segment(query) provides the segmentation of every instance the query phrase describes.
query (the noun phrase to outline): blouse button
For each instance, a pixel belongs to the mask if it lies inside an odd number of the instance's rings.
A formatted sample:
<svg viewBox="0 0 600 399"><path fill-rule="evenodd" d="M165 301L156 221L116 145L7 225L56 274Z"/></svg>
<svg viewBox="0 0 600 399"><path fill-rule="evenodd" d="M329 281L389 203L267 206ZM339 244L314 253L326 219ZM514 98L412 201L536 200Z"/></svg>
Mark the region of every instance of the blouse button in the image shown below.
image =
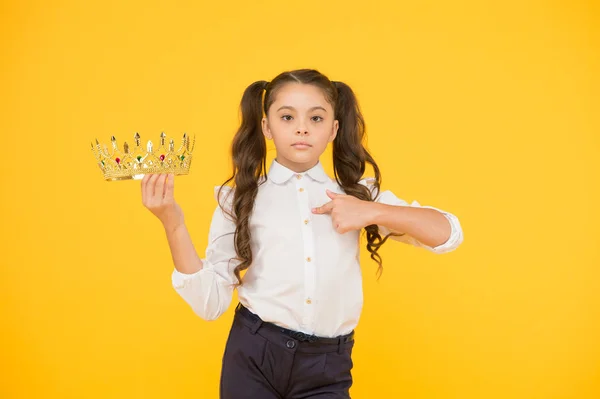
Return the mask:
<svg viewBox="0 0 600 399"><path fill-rule="evenodd" d="M308 224L309 222L308 218L307 220L306 218L304 221L304 224Z"/></svg>
<svg viewBox="0 0 600 399"><path fill-rule="evenodd" d="M301 179L303 177L299 174L296 175L297 179Z"/></svg>
<svg viewBox="0 0 600 399"><path fill-rule="evenodd" d="M304 191L304 188L299 188L299 191L302 192Z"/></svg>
<svg viewBox="0 0 600 399"><path fill-rule="evenodd" d="M311 262L311 258L309 257L306 258L307 262Z"/></svg>
<svg viewBox="0 0 600 399"><path fill-rule="evenodd" d="M310 298L306 299L306 304L311 304L312 302Z"/></svg>

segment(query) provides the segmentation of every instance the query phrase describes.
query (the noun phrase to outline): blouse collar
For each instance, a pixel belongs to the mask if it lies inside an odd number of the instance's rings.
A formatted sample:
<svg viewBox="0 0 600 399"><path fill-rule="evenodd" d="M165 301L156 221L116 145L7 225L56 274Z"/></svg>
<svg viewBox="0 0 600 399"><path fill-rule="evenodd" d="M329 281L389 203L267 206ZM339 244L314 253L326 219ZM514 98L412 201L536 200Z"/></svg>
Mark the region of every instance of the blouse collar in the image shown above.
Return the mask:
<svg viewBox="0 0 600 399"><path fill-rule="evenodd" d="M321 182L325 182L331 179L324 170L322 165L320 161L313 167L305 172L301 173L297 173L286 167L281 164L275 160L273 160L270 167L268 174L269 179L277 184L282 184L289 180L292 176L297 175L308 175L315 180Z"/></svg>

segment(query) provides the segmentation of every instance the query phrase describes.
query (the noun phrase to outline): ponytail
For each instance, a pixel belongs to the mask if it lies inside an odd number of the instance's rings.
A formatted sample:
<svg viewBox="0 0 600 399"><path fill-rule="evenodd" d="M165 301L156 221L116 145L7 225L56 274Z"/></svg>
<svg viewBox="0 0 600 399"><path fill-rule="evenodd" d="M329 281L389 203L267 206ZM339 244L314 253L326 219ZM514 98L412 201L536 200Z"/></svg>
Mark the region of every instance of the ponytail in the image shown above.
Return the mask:
<svg viewBox="0 0 600 399"><path fill-rule="evenodd" d="M241 285L240 273L249 267L252 262L251 239L251 234L249 226L249 220L257 193L260 177L266 175L266 141L262 133L261 122L263 114L262 99L263 93L269 83L261 80L253 83L247 87L243 94L240 106L241 110L241 124L233 140L231 148L233 167L233 174L219 189L217 198L221 198L221 191L225 185L233 180L233 196L232 207L233 215L220 204L223 210L233 218L237 226L234 238L235 249L237 254L236 260L240 262L233 272Z"/></svg>
<svg viewBox="0 0 600 399"><path fill-rule="evenodd" d="M337 94L337 100L335 104L335 113L339 124L338 133L333 143L333 155L334 173L338 183L348 195L352 195L362 200L373 201L379 194L381 183L381 174L376 162L362 143L365 135L365 123L353 90L343 82L333 81ZM382 259L377 250L384 244L390 235L400 235L392 232L382 239L377 225L370 225L365 227L367 241L367 249L370 253L371 259L378 263L378 271L379 277L383 270ZM372 166L374 173L374 181L371 188L358 183L365 171L367 162Z"/></svg>

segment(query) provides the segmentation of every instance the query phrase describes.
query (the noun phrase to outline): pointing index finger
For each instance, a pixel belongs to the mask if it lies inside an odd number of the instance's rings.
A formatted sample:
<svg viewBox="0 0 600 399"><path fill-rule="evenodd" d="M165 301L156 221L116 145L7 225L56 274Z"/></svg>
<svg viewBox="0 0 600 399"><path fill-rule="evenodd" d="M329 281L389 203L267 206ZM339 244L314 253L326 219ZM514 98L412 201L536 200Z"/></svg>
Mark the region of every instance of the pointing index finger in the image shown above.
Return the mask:
<svg viewBox="0 0 600 399"><path fill-rule="evenodd" d="M323 214L331 212L331 211L333 208L333 201L331 201L319 207L313 208L313 213L318 214Z"/></svg>

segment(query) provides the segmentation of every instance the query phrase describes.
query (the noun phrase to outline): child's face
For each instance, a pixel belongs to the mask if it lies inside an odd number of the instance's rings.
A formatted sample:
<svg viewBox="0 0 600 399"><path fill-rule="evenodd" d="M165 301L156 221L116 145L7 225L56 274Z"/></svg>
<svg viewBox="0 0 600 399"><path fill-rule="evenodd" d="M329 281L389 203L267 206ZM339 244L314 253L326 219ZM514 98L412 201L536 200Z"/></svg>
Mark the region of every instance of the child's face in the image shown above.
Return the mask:
<svg viewBox="0 0 600 399"><path fill-rule="evenodd" d="M279 89L274 102L268 110L268 117L262 119L262 131L266 138L274 141L277 153L277 162L296 172L303 172L313 167L317 162L329 143L333 141L336 136L339 124L334 118L334 114L332 106L326 99L320 88L309 84L289 83ZM307 145L297 144L301 142Z"/></svg>

